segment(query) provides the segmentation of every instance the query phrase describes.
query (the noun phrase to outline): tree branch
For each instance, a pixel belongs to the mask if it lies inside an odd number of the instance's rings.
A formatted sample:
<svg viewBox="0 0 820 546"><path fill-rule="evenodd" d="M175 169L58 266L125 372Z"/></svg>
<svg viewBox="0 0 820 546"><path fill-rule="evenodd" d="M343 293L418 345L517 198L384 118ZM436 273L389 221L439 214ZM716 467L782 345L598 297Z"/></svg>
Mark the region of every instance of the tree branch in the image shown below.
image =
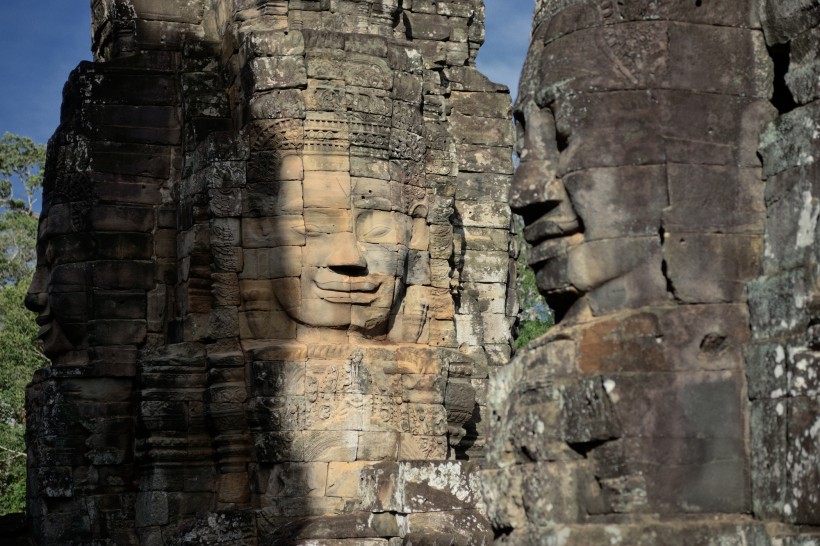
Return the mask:
<svg viewBox="0 0 820 546"><path fill-rule="evenodd" d="M11 453L13 458L27 458L27 454L26 453L7 448L0 445L0 450Z"/></svg>

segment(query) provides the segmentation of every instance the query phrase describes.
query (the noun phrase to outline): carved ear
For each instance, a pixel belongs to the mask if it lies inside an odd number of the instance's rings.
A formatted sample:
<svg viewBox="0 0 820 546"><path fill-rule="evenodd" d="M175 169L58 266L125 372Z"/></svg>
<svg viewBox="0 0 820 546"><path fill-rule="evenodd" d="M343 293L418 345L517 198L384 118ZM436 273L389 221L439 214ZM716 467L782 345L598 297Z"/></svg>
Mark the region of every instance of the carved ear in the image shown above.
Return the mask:
<svg viewBox="0 0 820 546"><path fill-rule="evenodd" d="M426 203L415 203L409 212L409 215L414 218L426 218L428 213L428 208Z"/></svg>
<svg viewBox="0 0 820 546"><path fill-rule="evenodd" d="M427 190L423 188L411 185L405 184L402 189L403 193L403 210L410 216L414 218L426 218L429 210L429 198Z"/></svg>

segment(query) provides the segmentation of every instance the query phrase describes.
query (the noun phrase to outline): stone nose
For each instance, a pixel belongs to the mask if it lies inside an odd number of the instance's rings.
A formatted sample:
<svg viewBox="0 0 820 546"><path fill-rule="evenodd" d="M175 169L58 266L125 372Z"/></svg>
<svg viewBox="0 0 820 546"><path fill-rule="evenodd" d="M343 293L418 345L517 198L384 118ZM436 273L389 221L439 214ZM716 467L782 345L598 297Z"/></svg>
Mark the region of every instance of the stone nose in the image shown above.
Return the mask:
<svg viewBox="0 0 820 546"><path fill-rule="evenodd" d="M510 204L512 211L525 217L531 215L528 209L535 208L544 212L556 207L569 199L562 181L557 177L556 165L547 160L535 160L533 161L522 161L516 169L511 183L510 194Z"/></svg>
<svg viewBox="0 0 820 546"><path fill-rule="evenodd" d="M520 161L511 183L510 192L510 205L513 211L527 219L531 217L539 217L567 200L567 195L558 173L560 150L554 116L550 108L540 108L532 101L526 101L515 114L518 134L516 148Z"/></svg>
<svg viewBox="0 0 820 546"><path fill-rule="evenodd" d="M28 291L24 299L24 304L27 309L36 313L41 313L46 309L48 301L48 295L45 284L45 273L42 269L38 269L33 278Z"/></svg>
<svg viewBox="0 0 820 546"><path fill-rule="evenodd" d="M361 274L361 271L367 268L367 263L363 251L360 247L353 232L338 233L333 242L333 248L327 258L327 262L328 266L336 270L351 270L356 274Z"/></svg>

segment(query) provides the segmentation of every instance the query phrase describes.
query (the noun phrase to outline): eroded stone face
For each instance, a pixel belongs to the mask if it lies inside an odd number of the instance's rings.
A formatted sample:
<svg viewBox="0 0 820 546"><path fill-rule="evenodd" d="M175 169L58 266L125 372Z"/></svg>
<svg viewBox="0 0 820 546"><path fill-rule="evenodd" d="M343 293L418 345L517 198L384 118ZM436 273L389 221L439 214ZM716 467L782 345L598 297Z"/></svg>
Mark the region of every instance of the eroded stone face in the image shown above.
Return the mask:
<svg viewBox="0 0 820 546"><path fill-rule="evenodd" d="M483 484L494 527L506 535L498 543L527 543L553 532L561 540L604 541L594 537L604 520L614 541L630 542L631 524L648 514L661 514L686 533L704 533L711 514L735 514L739 523L752 509L752 454L747 437L750 421L744 354L752 339L745 284L762 274L766 182L757 148L762 129L777 115L771 101L775 77L753 2L543 2L537 2L531 44L515 108L520 162L512 183L511 206L523 217L538 285L560 321L552 330L514 357L510 365L491 382L491 458L496 465ZM649 526L639 525L648 543L666 543ZM739 528L716 531L715 541L740 533Z"/></svg>
<svg viewBox="0 0 820 546"><path fill-rule="evenodd" d="M742 284L758 272L763 214L759 162L753 153L762 122L773 115L768 100L772 76L761 33L744 26L752 19L752 6L738 6L737 27L714 26L724 8L687 9L652 3L607 8L596 2L581 2L568 6L541 5L516 106L521 164L514 178L510 204L526 219L525 238L534 246L531 256L539 287L560 316L569 311L599 316L625 309L671 302L727 302L742 299ZM729 264L718 258L707 264L697 256L708 249L738 257ZM662 11L669 19L657 19Z"/></svg>
<svg viewBox="0 0 820 546"><path fill-rule="evenodd" d="M40 327L38 337L43 343L43 353L51 358L83 348L87 341L87 323L88 319L87 306L85 301L87 292L84 268L62 268L52 273L51 266L47 265L37 270L25 301L28 309L38 313L37 322ZM75 273L75 282L60 282L65 274Z"/></svg>
<svg viewBox="0 0 820 546"><path fill-rule="evenodd" d="M242 282L242 294L251 335L259 338L278 337L266 330L273 315L280 319L282 313L297 323L309 326L340 328L352 326L363 331L383 331L391 312L404 293L404 272L412 230L412 221L406 213L358 208L356 199L366 197L354 194L349 172L315 171L308 180L295 184L308 205L292 211L302 213L279 217L270 217L263 220L275 229L291 231L289 241L281 239L281 244L270 248L271 269L286 267L299 276L287 276L271 279L269 283L250 280ZM392 185L388 181L374 180L366 190L389 194ZM280 201L292 189L283 184L278 192Z"/></svg>
<svg viewBox="0 0 820 546"><path fill-rule="evenodd" d="M257 338L286 338L295 336L295 324L314 327L349 328L371 335L386 334L391 313L395 315L404 296L410 241L427 227L423 223L415 228L410 211L425 211L426 192L417 186L410 186L399 181L351 175L351 155L338 151L351 149L350 130L358 125L353 114L323 112L315 124L325 127L324 132L308 129L304 140L286 144L292 151L262 148L252 153L260 163L265 155L273 155L278 166L277 170L252 169L243 207L249 214L241 221L247 261L256 260L260 278L241 281L244 314L250 336ZM359 128L374 134L362 133L360 139L382 145L381 153L386 155L388 142L376 131L389 126L391 118L387 114L373 115L381 124ZM384 106L392 110L391 100L383 99ZM328 132L338 138L322 139Z"/></svg>

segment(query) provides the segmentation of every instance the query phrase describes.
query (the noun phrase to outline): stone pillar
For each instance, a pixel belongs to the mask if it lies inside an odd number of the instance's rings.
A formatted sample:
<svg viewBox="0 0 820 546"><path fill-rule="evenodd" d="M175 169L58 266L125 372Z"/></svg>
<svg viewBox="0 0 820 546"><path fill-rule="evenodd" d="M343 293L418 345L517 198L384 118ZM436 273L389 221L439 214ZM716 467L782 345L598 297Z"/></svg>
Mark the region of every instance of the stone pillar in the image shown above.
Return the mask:
<svg viewBox="0 0 820 546"><path fill-rule="evenodd" d="M817 62L819 7L797 2L764 2L762 10L765 37L776 61L775 102L780 115L764 132L759 148L767 178L765 190L767 218L762 276L748 286L753 343L747 348L746 360L751 406L751 441L754 511L759 517L798 526L817 526L820 522L820 505L817 492L820 481L818 382L818 303L817 220L819 212L817 182L817 128L820 117L817 82L820 75Z"/></svg>
<svg viewBox="0 0 820 546"><path fill-rule="evenodd" d="M817 490L807 427L813 420L812 394L790 403L768 397L786 396L785 375L785 347L770 345L779 328L807 328L810 315L793 324L794 310L775 310L770 280L755 280L782 260L764 254L764 229L768 240L789 221L771 216L779 207L771 175L781 171L774 160L763 165L757 153L761 132L777 115L777 67L766 45L756 2L544 2L537 2L530 50L514 112L519 129L518 151L521 161L512 184L511 205L523 217L539 288L560 319L556 327L521 353L492 381L490 461L496 466L485 474L485 489L498 544L714 544L726 542L768 544L780 531L764 527L773 510L785 521L812 522L802 491ZM803 210L810 241L813 236L814 201L796 191L791 206ZM804 515L795 518L797 503L777 504L772 495L800 496ZM801 363L809 348L790 352L796 377ZM787 430L800 433L800 447L785 447ZM763 158L772 150L773 128L764 134ZM765 343L746 355L753 335ZM779 249L791 257L793 243L775 244ZM786 426L787 411L799 419Z"/></svg>
<svg viewBox="0 0 820 546"><path fill-rule="evenodd" d="M512 169L508 90L479 75L473 64L483 36L483 4L477 1L244 0L182 1L120 0L93 3L93 47L97 61L79 68L64 107L64 120L50 148L37 277L29 301L41 315L51 368L39 372L29 391L32 517L43 543L175 544L188 542L249 544L328 539L343 544L388 544L440 538L455 524L462 542L488 541L490 529L478 506L476 466L485 456L486 391L490 370L509 359L513 303L508 295L510 211L505 199ZM402 483L403 501L386 499L385 482Z"/></svg>

